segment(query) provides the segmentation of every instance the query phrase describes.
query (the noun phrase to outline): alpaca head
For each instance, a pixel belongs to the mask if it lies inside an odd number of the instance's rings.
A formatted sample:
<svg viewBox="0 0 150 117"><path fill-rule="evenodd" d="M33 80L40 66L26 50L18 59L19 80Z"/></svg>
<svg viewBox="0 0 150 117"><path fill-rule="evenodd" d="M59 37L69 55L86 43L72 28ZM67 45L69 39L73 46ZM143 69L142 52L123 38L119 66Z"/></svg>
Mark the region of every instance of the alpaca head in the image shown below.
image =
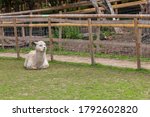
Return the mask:
<svg viewBox="0 0 150 117"><path fill-rule="evenodd" d="M35 48L37 52L45 52L47 48L46 45L47 44L43 41L39 41L37 42L33 42L37 45L36 46Z"/></svg>

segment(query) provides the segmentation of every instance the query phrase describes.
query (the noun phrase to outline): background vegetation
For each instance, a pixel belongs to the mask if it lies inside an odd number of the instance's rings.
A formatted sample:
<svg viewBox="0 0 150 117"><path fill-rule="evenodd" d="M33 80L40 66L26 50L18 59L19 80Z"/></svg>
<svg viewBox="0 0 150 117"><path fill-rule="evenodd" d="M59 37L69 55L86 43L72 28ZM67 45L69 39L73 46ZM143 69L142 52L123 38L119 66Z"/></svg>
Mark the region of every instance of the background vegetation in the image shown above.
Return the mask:
<svg viewBox="0 0 150 117"><path fill-rule="evenodd" d="M0 7L4 13L5 12L17 11L26 10L33 10L33 9L46 7L46 4L50 6L56 6L61 4L70 3L76 2L78 0L0 0Z"/></svg>
<svg viewBox="0 0 150 117"><path fill-rule="evenodd" d="M67 27L62 27L63 33L62 34L62 38L73 39L82 39L83 36L81 32L80 33L80 28L79 27L75 27L69 26ZM53 31L54 36L53 34L54 38L59 38L59 30L56 26Z"/></svg>
<svg viewBox="0 0 150 117"><path fill-rule="evenodd" d="M57 6L63 4L69 3L73 3L78 1L80 0L0 0L0 8L2 11L3 12L19 11L27 10L31 10L39 8L49 7L52 6ZM135 1L139 1L137 0L122 0L122 2Z"/></svg>

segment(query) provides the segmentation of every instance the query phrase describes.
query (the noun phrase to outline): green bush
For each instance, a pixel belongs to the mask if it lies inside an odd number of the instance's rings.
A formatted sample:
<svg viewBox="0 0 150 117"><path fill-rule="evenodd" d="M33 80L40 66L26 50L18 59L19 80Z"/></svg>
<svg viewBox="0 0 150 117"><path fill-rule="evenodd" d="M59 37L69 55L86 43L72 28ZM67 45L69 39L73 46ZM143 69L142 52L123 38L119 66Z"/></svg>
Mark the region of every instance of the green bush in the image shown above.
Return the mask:
<svg viewBox="0 0 150 117"><path fill-rule="evenodd" d="M79 27L73 27L69 26L67 27L63 27L62 31L63 29L62 36L63 38L72 39L80 39L84 36L80 33L80 31ZM59 38L59 28L54 28L53 32L54 36L54 38Z"/></svg>
<svg viewBox="0 0 150 117"><path fill-rule="evenodd" d="M106 27L102 27L101 30L102 35L105 37L111 36L115 33L113 29L111 28Z"/></svg>
<svg viewBox="0 0 150 117"><path fill-rule="evenodd" d="M59 28L55 27L54 29L53 27L52 33L54 38L59 38Z"/></svg>

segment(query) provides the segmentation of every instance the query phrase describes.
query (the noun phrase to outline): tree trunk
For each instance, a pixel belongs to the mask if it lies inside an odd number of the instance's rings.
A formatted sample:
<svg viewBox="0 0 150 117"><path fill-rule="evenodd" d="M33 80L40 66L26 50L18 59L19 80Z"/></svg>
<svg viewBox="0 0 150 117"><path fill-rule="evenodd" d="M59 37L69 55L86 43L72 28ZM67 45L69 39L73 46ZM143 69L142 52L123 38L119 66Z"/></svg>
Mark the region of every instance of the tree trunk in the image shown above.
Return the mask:
<svg viewBox="0 0 150 117"><path fill-rule="evenodd" d="M106 3L111 14L115 14L114 10L109 0L104 0L105 4ZM117 34L124 32L120 29L122 28L114 28L116 33L119 33ZM113 18L113 20L116 20L116 18Z"/></svg>
<svg viewBox="0 0 150 117"><path fill-rule="evenodd" d="M102 14L101 10L100 10L98 5L97 0L89 0L91 1L93 5L96 10L96 11L98 14Z"/></svg>
<svg viewBox="0 0 150 117"><path fill-rule="evenodd" d="M109 0L103 0L104 3L108 8L111 14L115 14L115 13ZM96 10L96 11L98 14L102 14L102 12L99 8L97 1L98 0L89 0L91 1L93 5ZM118 33L122 33L122 32L121 28L114 28L115 32ZM116 20L114 17L113 20ZM106 8L106 10L107 10L107 9Z"/></svg>

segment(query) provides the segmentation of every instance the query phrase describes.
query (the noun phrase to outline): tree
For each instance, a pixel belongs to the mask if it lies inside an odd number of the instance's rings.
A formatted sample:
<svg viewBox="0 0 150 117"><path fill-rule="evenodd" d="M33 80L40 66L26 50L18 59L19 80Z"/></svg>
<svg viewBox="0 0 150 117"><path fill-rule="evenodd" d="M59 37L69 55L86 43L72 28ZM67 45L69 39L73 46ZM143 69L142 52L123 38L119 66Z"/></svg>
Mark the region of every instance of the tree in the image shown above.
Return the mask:
<svg viewBox="0 0 150 117"><path fill-rule="evenodd" d="M113 9L109 0L102 0L103 6L104 7L105 7L105 8L108 12L109 10L111 14L115 14L114 10ZM97 2L97 0L90 0L95 8L98 14L102 14L101 9L100 11L99 4L101 7L102 4ZM122 30L119 28L114 28L116 33L122 33ZM116 20L114 17L113 20ZM106 8L107 8L108 9L106 9ZM105 6L104 6L104 5L105 5Z"/></svg>
<svg viewBox="0 0 150 117"><path fill-rule="evenodd" d="M26 5L26 9L28 10L32 10L35 9L36 4L40 4L40 6L42 2L47 2L44 0L40 1L42 0L0 0L0 8L4 10L2 11L6 13L8 12L17 11L23 10L20 6Z"/></svg>
<svg viewBox="0 0 150 117"><path fill-rule="evenodd" d="M1 5L1 9L4 9L5 12L10 12L11 10L11 6L12 0L0 0L1 2L0 1Z"/></svg>
<svg viewBox="0 0 150 117"><path fill-rule="evenodd" d="M96 10L96 11L98 14L102 14L101 10L100 10L98 5L97 0L89 0L91 1L93 5Z"/></svg>

